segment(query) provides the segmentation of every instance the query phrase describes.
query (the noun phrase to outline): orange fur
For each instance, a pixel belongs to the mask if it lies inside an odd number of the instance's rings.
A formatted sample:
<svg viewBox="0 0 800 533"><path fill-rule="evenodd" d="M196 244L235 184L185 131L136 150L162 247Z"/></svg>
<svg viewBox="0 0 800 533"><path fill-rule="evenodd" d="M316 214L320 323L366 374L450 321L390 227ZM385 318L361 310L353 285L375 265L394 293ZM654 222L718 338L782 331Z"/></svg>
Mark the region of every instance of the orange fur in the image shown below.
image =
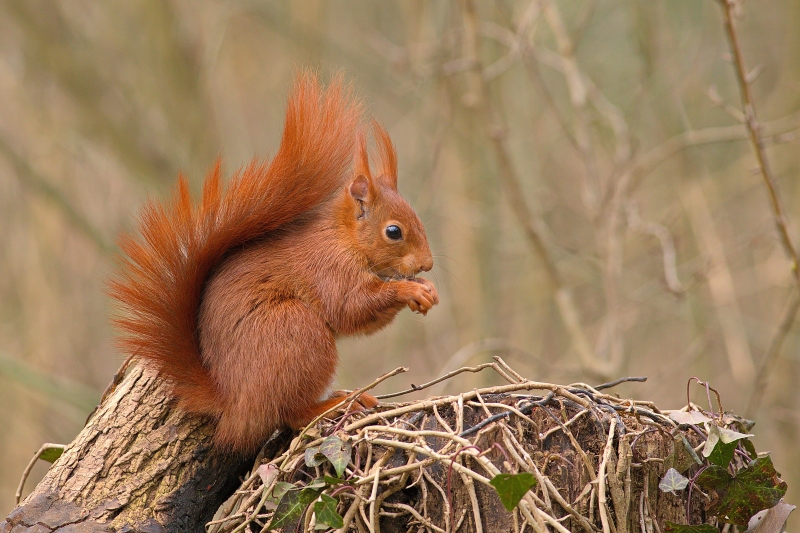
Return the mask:
<svg viewBox="0 0 800 533"><path fill-rule="evenodd" d="M388 324L404 306L423 313L439 301L433 284L414 275L433 266L422 223L396 191L397 169L395 152L387 133L376 124L373 128L379 147L380 175L372 178L359 105L339 77L323 92L313 74L300 74L287 108L283 138L277 154L268 165L254 161L222 188L219 163L209 172L199 204L193 205L185 176L180 176L174 199L166 206L150 201L140 214L140 238L124 236L119 243L126 256L109 290L123 311L116 323L122 333L121 346L169 379L181 406L188 411L212 416L218 420L215 444L233 451L254 451L278 426L303 424L330 406L324 395L333 378L337 361L335 338L342 335L372 332ZM402 228L403 240L388 239L385 228L392 224ZM364 404L374 406L374 399L366 398Z"/></svg>

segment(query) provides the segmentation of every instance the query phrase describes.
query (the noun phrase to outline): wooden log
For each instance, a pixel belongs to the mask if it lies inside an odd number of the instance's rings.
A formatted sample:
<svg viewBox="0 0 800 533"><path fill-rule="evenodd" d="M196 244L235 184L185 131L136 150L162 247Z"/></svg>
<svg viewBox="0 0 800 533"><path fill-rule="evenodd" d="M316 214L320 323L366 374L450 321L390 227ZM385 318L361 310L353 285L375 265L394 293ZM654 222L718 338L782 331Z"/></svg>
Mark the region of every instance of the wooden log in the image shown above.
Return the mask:
<svg viewBox="0 0 800 533"><path fill-rule="evenodd" d="M148 370L135 365L112 393L104 400L83 429L24 502L9 514L0 531L15 533L26 531L39 533L113 531L182 532L201 531L220 505L240 483L240 477L252 464L253 457L235 457L216 453L209 444L213 428L213 421L184 414L175 408L164 382Z"/></svg>

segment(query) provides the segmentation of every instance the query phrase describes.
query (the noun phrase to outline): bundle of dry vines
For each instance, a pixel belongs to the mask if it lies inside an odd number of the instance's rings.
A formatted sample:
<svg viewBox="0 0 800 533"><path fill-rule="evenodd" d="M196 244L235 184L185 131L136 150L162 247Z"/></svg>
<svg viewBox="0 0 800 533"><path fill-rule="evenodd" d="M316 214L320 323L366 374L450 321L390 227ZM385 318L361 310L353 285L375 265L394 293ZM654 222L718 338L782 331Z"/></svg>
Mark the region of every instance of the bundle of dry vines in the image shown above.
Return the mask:
<svg viewBox="0 0 800 533"><path fill-rule="evenodd" d="M707 437L703 431L680 429L676 422L650 402L626 400L601 392L623 381L640 381L645 378L625 378L596 388L582 383L565 386L526 380L497 356L493 363L460 369L425 385L383 397L382 400L428 387L464 371L475 372L491 367L509 384L406 403L383 403L372 412L351 412L332 420L322 417L295 437L273 437L249 477L206 527L212 533L279 530L286 531L395 532L520 531L575 531L621 533L636 530L659 533L665 520L700 523L706 519L702 504L688 505L693 495L658 491L656 486L667 468L681 461L680 442L694 460ZM510 512L501 505L502 490L492 481L510 473L511 485L504 490L514 492L515 473L529 475ZM383 380L406 370L402 368L383 376L357 393L367 390ZM524 393L536 390L545 391L543 397ZM695 498L708 496L697 490Z"/></svg>

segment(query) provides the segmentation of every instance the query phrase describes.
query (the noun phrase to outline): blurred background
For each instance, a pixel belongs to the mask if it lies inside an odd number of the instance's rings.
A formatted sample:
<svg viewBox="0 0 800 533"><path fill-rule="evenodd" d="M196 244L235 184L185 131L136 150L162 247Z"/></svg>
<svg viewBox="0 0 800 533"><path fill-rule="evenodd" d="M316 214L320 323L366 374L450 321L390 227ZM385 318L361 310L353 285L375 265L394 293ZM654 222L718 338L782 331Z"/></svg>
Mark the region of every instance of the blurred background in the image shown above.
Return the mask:
<svg viewBox="0 0 800 533"><path fill-rule="evenodd" d="M391 392L500 355L524 376L542 381L599 383L623 376L648 375L648 382L617 387L622 396L653 400L664 409L686 405L686 380L695 375L720 390L724 408L755 420L756 449L772 451L775 465L789 484L788 502L800 502L800 350L797 285L742 118L740 92L718 2L690 0L643 2L635 0L307 1L278 2L190 0L116 2L19 0L0 2L0 513L11 511L17 482L26 463L43 442L67 443L74 437L122 360L114 345L105 281L114 268L117 234L132 230L136 211L146 197L167 198L179 172L187 172L196 191L217 156L228 174L254 157L268 157L278 146L287 92L296 66L314 66L324 79L342 69L392 136L399 154L400 188L425 223L437 264L432 274L442 301L426 318L406 312L380 335L342 341L339 386L354 388L401 364L412 370L383 384L379 392ZM800 142L800 2L781 0L764 4L743 3L736 22L771 169L785 207L788 233L800 245ZM424 394L459 391L501 382L486 372L461 376ZM39 464L27 483L27 494L47 468ZM705 392L694 384L692 400L706 406Z"/></svg>

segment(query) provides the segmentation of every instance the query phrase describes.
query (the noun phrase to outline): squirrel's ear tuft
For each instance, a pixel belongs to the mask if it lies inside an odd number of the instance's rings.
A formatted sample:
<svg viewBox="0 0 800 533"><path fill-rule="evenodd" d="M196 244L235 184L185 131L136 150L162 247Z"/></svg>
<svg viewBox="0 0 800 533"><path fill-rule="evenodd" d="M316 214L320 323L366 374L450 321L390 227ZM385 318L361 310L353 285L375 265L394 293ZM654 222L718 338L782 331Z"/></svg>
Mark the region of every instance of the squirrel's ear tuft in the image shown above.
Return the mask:
<svg viewBox="0 0 800 533"><path fill-rule="evenodd" d="M397 161L395 148L387 132L377 121L373 121L373 130L377 145L379 164L379 180L385 185L396 191L397 191Z"/></svg>
<svg viewBox="0 0 800 533"><path fill-rule="evenodd" d="M359 201L366 202L370 200L370 181L368 177L363 174L359 174L351 183L349 187L349 192L352 198Z"/></svg>
<svg viewBox="0 0 800 533"><path fill-rule="evenodd" d="M372 179L370 168L368 148L367 147L367 139L365 133L362 129L359 129L357 136L357 149L355 167L356 175L364 175L370 182Z"/></svg>

